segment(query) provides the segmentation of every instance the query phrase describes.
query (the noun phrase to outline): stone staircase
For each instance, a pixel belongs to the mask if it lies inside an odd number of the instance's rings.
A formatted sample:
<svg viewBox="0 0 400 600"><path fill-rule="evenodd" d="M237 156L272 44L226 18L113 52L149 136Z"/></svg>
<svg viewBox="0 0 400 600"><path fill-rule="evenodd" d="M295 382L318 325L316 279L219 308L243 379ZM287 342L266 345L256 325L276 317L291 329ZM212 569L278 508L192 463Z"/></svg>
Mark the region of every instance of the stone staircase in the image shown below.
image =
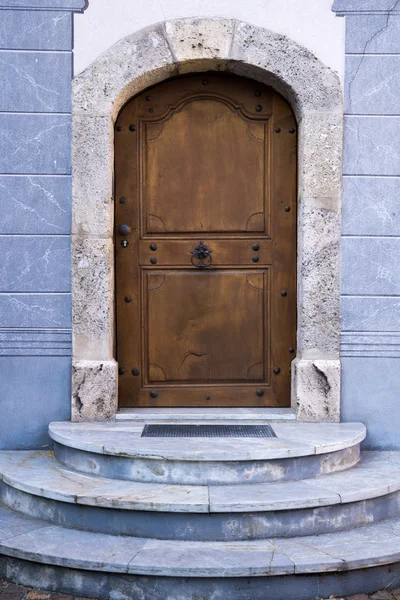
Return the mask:
<svg viewBox="0 0 400 600"><path fill-rule="evenodd" d="M255 410L241 412L240 424L270 422L277 438L141 438L144 424L161 421L198 424L199 413L148 410L123 414L125 419L110 423L52 423L49 428L55 452L30 451L0 452L0 577L48 590L116 600L310 600L315 598L371 592L386 587L400 587L400 452L360 452L360 444L366 434L362 423L322 424L296 423L288 413ZM220 410L207 419L230 424L237 413Z"/></svg>

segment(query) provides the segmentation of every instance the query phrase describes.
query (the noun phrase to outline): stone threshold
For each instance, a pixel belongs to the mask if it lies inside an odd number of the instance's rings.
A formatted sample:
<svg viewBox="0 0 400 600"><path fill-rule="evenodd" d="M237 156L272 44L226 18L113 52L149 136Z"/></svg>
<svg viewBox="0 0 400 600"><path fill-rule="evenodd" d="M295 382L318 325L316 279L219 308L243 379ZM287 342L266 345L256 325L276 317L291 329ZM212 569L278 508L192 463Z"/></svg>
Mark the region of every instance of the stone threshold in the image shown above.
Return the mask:
<svg viewBox="0 0 400 600"><path fill-rule="evenodd" d="M220 408L209 408L205 407L197 408L184 408L120 408L116 415L116 420L121 421L141 421L146 423L155 421L182 422L193 422L210 423L223 421L226 422L235 422L240 421L243 425L246 421L250 422L291 421L296 421L295 411L290 408L238 408L234 407Z"/></svg>

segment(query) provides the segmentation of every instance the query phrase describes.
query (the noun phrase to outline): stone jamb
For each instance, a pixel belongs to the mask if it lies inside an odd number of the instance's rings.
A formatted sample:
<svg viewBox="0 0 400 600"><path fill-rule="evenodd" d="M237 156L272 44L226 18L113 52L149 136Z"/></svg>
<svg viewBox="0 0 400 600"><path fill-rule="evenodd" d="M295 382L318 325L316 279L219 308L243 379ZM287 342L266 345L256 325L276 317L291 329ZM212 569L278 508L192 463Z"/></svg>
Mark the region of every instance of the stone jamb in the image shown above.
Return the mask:
<svg viewBox="0 0 400 600"><path fill-rule="evenodd" d="M298 181L298 311L297 353L292 370L292 405L296 410L298 419L310 421L338 421L340 417L340 376L339 341L341 181L343 121L342 93L338 76L306 49L287 37L253 25L222 18L177 19L153 26L123 39L106 51L73 81L73 267L73 385L72 408L73 420L112 419L117 410L117 364L114 358L113 175L113 125L120 110L128 100L148 87L178 74L214 70L239 74L272 86L292 104L299 126Z"/></svg>

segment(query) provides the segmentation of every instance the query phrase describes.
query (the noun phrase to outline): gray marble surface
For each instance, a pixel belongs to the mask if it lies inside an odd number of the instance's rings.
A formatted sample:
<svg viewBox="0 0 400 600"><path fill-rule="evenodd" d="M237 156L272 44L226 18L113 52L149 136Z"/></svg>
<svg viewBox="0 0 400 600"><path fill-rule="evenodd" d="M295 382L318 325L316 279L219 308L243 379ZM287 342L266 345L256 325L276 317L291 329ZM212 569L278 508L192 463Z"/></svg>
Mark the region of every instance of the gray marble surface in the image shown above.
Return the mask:
<svg viewBox="0 0 400 600"><path fill-rule="evenodd" d="M4 174L42 174L49 175L58 174L65 175L71 173L71 160L70 153L65 150L71 146L71 119L70 115L42 114L20 114L0 113L0 128L2 132L0 139L0 172Z"/></svg>
<svg viewBox="0 0 400 600"><path fill-rule="evenodd" d="M48 294L22 293L16 294L10 293L0 295L0 319L3 328L17 328L21 329L26 328L59 328L63 329L71 327L71 293L59 294L46 293Z"/></svg>
<svg viewBox="0 0 400 600"><path fill-rule="evenodd" d="M400 115L400 55L385 56L377 55L371 56L367 55L346 55L345 110L346 114L369 115Z"/></svg>
<svg viewBox="0 0 400 600"><path fill-rule="evenodd" d="M400 237L350 237L343 239L342 244L343 263L342 270L342 293L349 295L400 295L400 263L398 259L400 252Z"/></svg>
<svg viewBox="0 0 400 600"><path fill-rule="evenodd" d="M7 210L2 212L0 227L0 234L69 234L71 222L70 208L71 176L55 176L45 177L33 175L0 176L0 200L7 206Z"/></svg>
<svg viewBox="0 0 400 600"><path fill-rule="evenodd" d="M72 74L72 65L71 54L66 52L59 53L47 52L17 52L0 51L0 80L2 84L0 91L0 111L20 112L63 113L71 112L71 101L70 90Z"/></svg>
<svg viewBox="0 0 400 600"><path fill-rule="evenodd" d="M228 461L263 460L317 454L334 451L356 445L365 437L365 426L361 423L287 423L273 424L277 434L277 438L211 438L204 444L203 438L141 438L139 429L132 424L134 436L130 433L129 422L120 421L113 424L100 424L94 425L83 423L51 423L49 427L50 435L54 441L75 448L103 454L148 458L162 458L186 461L210 461L221 460Z"/></svg>
<svg viewBox="0 0 400 600"><path fill-rule="evenodd" d="M2 259L0 270L0 287L3 292L70 292L70 239L66 236L0 236L0 255Z"/></svg>
<svg viewBox="0 0 400 600"><path fill-rule="evenodd" d="M271 575L282 575L294 572L294 563L286 556L269 540L263 540L252 542L218 542L182 542L178 544L172 541L150 540L135 557L131 562L128 569L130 573L154 575L162 575L192 577L211 577L215 576L230 577L260 576Z"/></svg>
<svg viewBox="0 0 400 600"><path fill-rule="evenodd" d="M120 408L116 416L116 420L127 421L164 422L164 421L175 422L175 421L196 422L240 421L241 423L245 421L287 421L295 420L295 411L289 408L243 408L239 407L231 408L158 408L156 409L143 407L138 409L130 408Z"/></svg>
<svg viewBox="0 0 400 600"><path fill-rule="evenodd" d="M289 510L354 502L378 497L400 490L400 453L395 453L363 452L360 464L346 471L295 481L226 485L170 485L162 483L146 483L103 478L87 475L63 468L50 453L31 452L0 452L0 476L7 485L36 496L57 500L63 502L130 510L201 513L250 512Z"/></svg>
<svg viewBox="0 0 400 600"><path fill-rule="evenodd" d="M79 531L49 525L24 517L17 517L4 507L0 507L0 522L4 528L4 534L0 532L0 551L5 555L37 562L87 570L138 574L154 576L213 577L230 577L269 576L294 573L321 573L338 570L343 571L397 562L400 558L400 521L399 517L377 524L358 528L350 531L306 537L242 542L193 542L124 537Z"/></svg>
<svg viewBox="0 0 400 600"><path fill-rule="evenodd" d="M343 174L348 175L400 175L400 116L363 116L347 115L345 119L344 157Z"/></svg>
<svg viewBox="0 0 400 600"><path fill-rule="evenodd" d="M400 14L377 14L375 15L350 15L346 17L346 53L391 54L399 54L399 48Z"/></svg>
<svg viewBox="0 0 400 600"><path fill-rule="evenodd" d="M343 218L342 231L343 235L400 236L400 177L378 177L368 176L364 177L350 176L343 179Z"/></svg>
<svg viewBox="0 0 400 600"><path fill-rule="evenodd" d="M7 49L42 50L71 50L72 44L72 15L68 12L47 11L43 10L39 11L25 11L3 10L1 15L0 24L0 48Z"/></svg>
<svg viewBox="0 0 400 600"><path fill-rule="evenodd" d="M342 325L343 331L374 332L392 332L395 324L400 322L400 298L397 296L390 297L380 296L351 296L342 297L341 305L342 309ZM358 418L366 422L364 413L354 413L350 419ZM383 370L376 365L374 368L374 373L381 373L386 371L385 366ZM351 393L349 397L349 405Z"/></svg>

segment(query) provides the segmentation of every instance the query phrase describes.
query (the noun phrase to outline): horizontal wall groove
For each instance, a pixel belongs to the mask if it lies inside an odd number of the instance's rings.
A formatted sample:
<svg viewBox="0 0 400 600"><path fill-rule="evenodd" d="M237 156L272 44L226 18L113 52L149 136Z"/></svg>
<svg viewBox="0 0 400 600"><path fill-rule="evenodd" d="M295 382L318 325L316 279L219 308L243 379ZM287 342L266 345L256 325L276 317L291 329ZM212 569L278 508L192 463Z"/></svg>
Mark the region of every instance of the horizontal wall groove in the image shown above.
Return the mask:
<svg viewBox="0 0 400 600"><path fill-rule="evenodd" d="M0 329L0 356L70 356L72 351L72 333L71 329L66 329L48 328L44 329L36 328L7 328L5 329Z"/></svg>
<svg viewBox="0 0 400 600"><path fill-rule="evenodd" d="M71 171L70 171L66 173L32 173L28 172L20 173L1 173L0 171L0 176L4 177L5 176L23 176L32 177L36 176L41 177L71 177ZM0 115L2 114L1 112Z"/></svg>
<svg viewBox="0 0 400 600"><path fill-rule="evenodd" d="M10 291L4 292L0 291L0 296L20 295L31 296L29 295L36 296L45 296L60 295L64 295L71 296L71 292L69 291L62 292L58 291L35 292L29 291L25 292L25 291L21 292L17 291Z"/></svg>
<svg viewBox="0 0 400 600"><path fill-rule="evenodd" d="M72 49L70 50L64 50L42 49L33 49L15 48L11 48L3 47L1 48L0 49L0 55L2 52L25 53L38 53L49 54L47 53L56 54L72 54Z"/></svg>
<svg viewBox="0 0 400 600"><path fill-rule="evenodd" d="M400 119L400 115L398 114L354 114L344 113L344 116L348 118L364 118L377 119L375 118L381 119L392 118Z"/></svg>
<svg viewBox="0 0 400 600"><path fill-rule="evenodd" d="M58 238L62 237L65 238L69 238L71 234L67 233L59 233L61 234L53 233L49 234L45 233L33 233L29 234L23 233L1 233L0 231L0 238L5 237L5 238L9 237L11 238L15 237L26 238L37 237L50 238L54 237Z"/></svg>
<svg viewBox="0 0 400 600"><path fill-rule="evenodd" d="M400 56L400 52L392 53L375 53L371 52L373 53L346 53L345 56L352 56L369 57L382 56L386 57Z"/></svg>
<svg viewBox="0 0 400 600"><path fill-rule="evenodd" d="M380 178L385 179L389 178L396 179L400 179L400 175L386 175L380 174L380 175L360 174L343 174L343 177L362 178L372 178L376 179Z"/></svg>
<svg viewBox="0 0 400 600"><path fill-rule="evenodd" d="M400 235L388 234L342 234L342 239L348 238L373 239L400 239Z"/></svg>
<svg viewBox="0 0 400 600"><path fill-rule="evenodd" d="M354 117L361 118L359 117L378 118L398 118L400 115L398 114L390 114L384 113L386 114L376 113L372 113L374 114L368 113L344 113L345 118L346 117Z"/></svg>
<svg viewBox="0 0 400 600"><path fill-rule="evenodd" d="M341 298L400 298L400 294L351 294L341 293Z"/></svg>
<svg viewBox="0 0 400 600"><path fill-rule="evenodd" d="M0 110L0 114L3 115L33 115L48 116L50 115L71 116L71 112L61 112L51 111L51 110L47 112L29 111L4 111Z"/></svg>

